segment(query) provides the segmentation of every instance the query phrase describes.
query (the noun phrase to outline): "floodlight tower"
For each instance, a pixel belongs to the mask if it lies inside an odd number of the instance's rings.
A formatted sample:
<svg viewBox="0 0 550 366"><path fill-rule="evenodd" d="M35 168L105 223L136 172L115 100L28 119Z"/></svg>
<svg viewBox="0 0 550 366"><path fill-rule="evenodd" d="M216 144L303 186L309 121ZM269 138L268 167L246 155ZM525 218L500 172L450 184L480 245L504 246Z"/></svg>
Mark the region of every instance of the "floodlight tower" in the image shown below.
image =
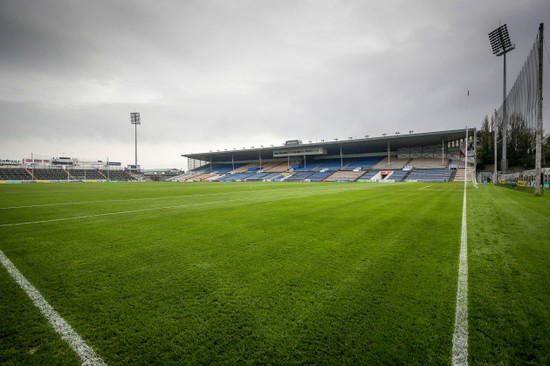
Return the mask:
<svg viewBox="0 0 550 366"><path fill-rule="evenodd" d="M135 164L137 168L137 126L141 124L140 117L140 113L138 112L132 112L131 114L130 112L131 124L133 124L135 127Z"/></svg>
<svg viewBox="0 0 550 366"><path fill-rule="evenodd" d="M506 153L507 137L507 124L506 101L506 53L515 49L515 45L511 43L506 24L505 24L489 33L489 37L493 54L497 56L503 55L503 99L502 122L503 144L502 151L501 170L505 173L507 169L507 157Z"/></svg>

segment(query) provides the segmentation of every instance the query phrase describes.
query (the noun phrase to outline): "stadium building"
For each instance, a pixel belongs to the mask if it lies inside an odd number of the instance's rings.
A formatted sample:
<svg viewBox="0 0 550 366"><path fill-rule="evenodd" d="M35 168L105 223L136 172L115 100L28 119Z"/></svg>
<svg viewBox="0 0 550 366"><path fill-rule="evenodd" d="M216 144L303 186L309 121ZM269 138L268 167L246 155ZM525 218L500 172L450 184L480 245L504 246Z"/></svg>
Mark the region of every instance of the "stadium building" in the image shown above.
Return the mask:
<svg viewBox="0 0 550 366"><path fill-rule="evenodd" d="M106 181L136 181L141 179L135 175L130 166L123 168L121 162L94 160L86 160L75 158L63 157L41 158L30 157L19 160L5 159L0 159L0 183L66 182L93 181L103 182Z"/></svg>
<svg viewBox="0 0 550 366"><path fill-rule="evenodd" d="M472 156L474 151L476 128L469 128L466 144L466 129L441 131L437 132L400 134L355 139L312 142L305 143L299 140L290 140L279 146L274 146L245 149L186 154L181 155L188 158L188 172L173 179L180 181L360 181L381 181L386 182L419 181L444 182L464 180L464 160L467 144ZM468 164L473 164L475 159L471 158Z"/></svg>

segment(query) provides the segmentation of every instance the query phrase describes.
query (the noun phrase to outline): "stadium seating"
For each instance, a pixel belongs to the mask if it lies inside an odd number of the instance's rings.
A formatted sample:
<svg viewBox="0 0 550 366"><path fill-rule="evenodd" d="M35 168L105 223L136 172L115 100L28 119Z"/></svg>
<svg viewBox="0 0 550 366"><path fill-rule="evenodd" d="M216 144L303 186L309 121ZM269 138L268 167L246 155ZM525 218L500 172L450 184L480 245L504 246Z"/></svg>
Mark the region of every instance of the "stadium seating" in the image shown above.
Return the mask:
<svg viewBox="0 0 550 366"><path fill-rule="evenodd" d="M329 177L328 176L327 181L348 181L352 182L355 181L365 173L362 171L337 171Z"/></svg>
<svg viewBox="0 0 550 366"><path fill-rule="evenodd" d="M384 180L385 181L391 182L392 181L396 182L400 182L406 177L409 172L410 171L398 170L394 170L391 175L387 176Z"/></svg>
<svg viewBox="0 0 550 366"><path fill-rule="evenodd" d="M451 176L452 170L448 169L430 169L418 170L414 169L406 179L406 181L434 182L448 182Z"/></svg>
<svg viewBox="0 0 550 366"><path fill-rule="evenodd" d="M303 172L315 170L315 168L321 163L314 161L308 161L304 167L304 165L300 165L298 168L294 168L294 171L299 172Z"/></svg>
<svg viewBox="0 0 550 366"><path fill-rule="evenodd" d="M236 169L244 165L245 164L220 164L214 166L210 169L204 172L207 173L214 173L223 174L228 172L234 169Z"/></svg>
<svg viewBox="0 0 550 366"><path fill-rule="evenodd" d="M16 181L23 180L31 180L33 179L31 175L25 168L1 168L0 171L0 180L4 181L8 181L12 180Z"/></svg>
<svg viewBox="0 0 550 366"><path fill-rule="evenodd" d="M307 178L309 180L313 182L317 182L324 181L335 172L331 171L327 171L325 172L317 172Z"/></svg>
<svg viewBox="0 0 550 366"><path fill-rule="evenodd" d="M204 174L196 175L194 176L186 179L187 182L194 182L207 180L217 175L216 173L202 173Z"/></svg>
<svg viewBox="0 0 550 366"><path fill-rule="evenodd" d="M309 177L310 176L314 174L313 172L309 171L300 171L287 178L283 181L290 182L299 182L303 181Z"/></svg>
<svg viewBox="0 0 550 366"><path fill-rule="evenodd" d="M104 180L108 178L111 180L126 181L136 180L136 178L132 176L127 172L123 170L113 170L101 172L99 169L70 169L66 170L59 168L34 168L34 177L36 180L55 181L80 180ZM0 180L33 180L31 173L31 171L24 168L7 168L5 169L0 169Z"/></svg>
<svg viewBox="0 0 550 366"><path fill-rule="evenodd" d="M352 170L357 169L366 170L370 169L373 165L381 161L384 157L380 156L376 157L362 158L353 159L353 161L345 166L342 170Z"/></svg>
<svg viewBox="0 0 550 366"><path fill-rule="evenodd" d="M465 165L464 161L460 160L451 160L449 163L449 165L456 165L458 168L463 169L464 169Z"/></svg>
<svg viewBox="0 0 550 366"><path fill-rule="evenodd" d="M455 182L464 182L465 178L465 169L461 168L463 169L456 169L455 171L456 173L453 180Z"/></svg>
<svg viewBox="0 0 550 366"><path fill-rule="evenodd" d="M377 170L399 170L403 169L406 165L411 165L407 163L411 160L408 158L400 158L392 157L390 158L390 162L388 165L388 161L387 157L384 157L381 161L377 163L372 166L372 169Z"/></svg>
<svg viewBox="0 0 550 366"><path fill-rule="evenodd" d="M248 172L249 170L249 168L259 168L259 163L255 162L257 163L252 163L240 166L241 167L236 168L233 170L229 171L230 174L243 173Z"/></svg>
<svg viewBox="0 0 550 366"><path fill-rule="evenodd" d="M409 165L416 169L447 169L449 165L449 160L445 159L437 158L416 158L411 161Z"/></svg>
<svg viewBox="0 0 550 366"><path fill-rule="evenodd" d="M286 175L290 173L286 173L280 174L279 172L279 175L271 179L271 181L276 182L284 181L292 175Z"/></svg>
<svg viewBox="0 0 550 366"><path fill-rule="evenodd" d="M278 172L268 173L264 173L251 174L249 177L245 178L245 181L250 182L256 182L271 181L275 178L276 178L282 175Z"/></svg>
<svg viewBox="0 0 550 366"><path fill-rule="evenodd" d="M375 176L381 171L378 170L372 170L368 172L363 174L362 176L358 177L358 179L365 180L371 179Z"/></svg>
<svg viewBox="0 0 550 366"><path fill-rule="evenodd" d="M265 172L284 172L289 169L288 168L288 162L286 161L279 161L275 162L270 162L263 164L262 165L262 170Z"/></svg>
<svg viewBox="0 0 550 366"><path fill-rule="evenodd" d="M69 174L65 170L58 168L48 168L46 169L34 169L34 176L39 180L64 180L73 179L75 178L71 178Z"/></svg>
<svg viewBox="0 0 550 366"><path fill-rule="evenodd" d="M313 162L312 167L308 170L314 171L327 170L331 171L335 171L339 170L342 166L342 162L341 159L324 159L322 160L317 160ZM343 165L345 166L351 162L351 159L344 159Z"/></svg>
<svg viewBox="0 0 550 366"><path fill-rule="evenodd" d="M265 177L266 177L271 174L269 173L255 173L257 174L253 174L246 178L245 181L250 182L259 182L263 181Z"/></svg>
<svg viewBox="0 0 550 366"><path fill-rule="evenodd" d="M229 174L225 176L218 181L223 182L228 182L243 181L247 178L253 176L251 175L255 175L255 173L239 173L235 174Z"/></svg>
<svg viewBox="0 0 550 366"><path fill-rule="evenodd" d="M265 181L272 181L281 177L283 177L280 172L274 172L269 174L262 179Z"/></svg>
<svg viewBox="0 0 550 366"><path fill-rule="evenodd" d="M137 180L136 177L135 177L128 172L124 170L97 170L99 171L110 180L123 181L133 181Z"/></svg>
<svg viewBox="0 0 550 366"><path fill-rule="evenodd" d="M107 179L96 169L69 169L66 171L68 171L72 179L83 180L102 180Z"/></svg>

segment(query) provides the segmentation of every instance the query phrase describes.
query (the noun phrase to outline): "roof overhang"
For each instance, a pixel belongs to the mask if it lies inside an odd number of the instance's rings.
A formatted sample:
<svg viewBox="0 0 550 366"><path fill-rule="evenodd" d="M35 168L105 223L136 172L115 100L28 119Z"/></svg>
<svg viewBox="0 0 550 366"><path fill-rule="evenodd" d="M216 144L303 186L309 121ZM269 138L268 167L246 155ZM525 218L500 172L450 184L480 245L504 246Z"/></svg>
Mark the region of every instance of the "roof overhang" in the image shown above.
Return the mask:
<svg viewBox="0 0 550 366"><path fill-rule="evenodd" d="M422 133L416 133L366 138L308 143L304 143L297 145L293 145L292 148L314 148L326 151L326 156L335 155L339 155L341 150L344 155L365 154L371 154L378 153L385 154L388 150L388 144L391 151L397 151L398 149L423 146L431 146L465 138L466 134L466 129L459 129L457 130L452 130ZM256 161L260 159L274 159L274 152L283 152L289 149L289 146L280 145L282 146L275 146L235 150L229 150L201 153L182 154L181 156L192 159L215 163L219 162L244 161ZM468 128L468 135L473 135L476 130L475 128Z"/></svg>

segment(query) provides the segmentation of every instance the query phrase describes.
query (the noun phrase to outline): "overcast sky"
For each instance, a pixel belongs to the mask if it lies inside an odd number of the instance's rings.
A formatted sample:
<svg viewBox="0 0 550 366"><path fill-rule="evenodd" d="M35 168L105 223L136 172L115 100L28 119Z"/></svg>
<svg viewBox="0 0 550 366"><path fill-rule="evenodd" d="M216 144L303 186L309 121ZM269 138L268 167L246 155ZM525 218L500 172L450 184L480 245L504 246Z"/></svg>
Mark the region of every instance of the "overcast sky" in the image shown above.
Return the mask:
<svg viewBox="0 0 550 366"><path fill-rule="evenodd" d="M317 140L390 134L464 128L466 124L479 128L483 118L502 103L502 58L492 55L487 33L506 22L515 50L508 54L508 87L512 85L534 42L540 21L550 28L550 0L463 0L305 1L265 0L97 1L1 0L0 5L0 158L23 159L32 155L44 157L64 156L134 163L134 128L130 123L129 112L141 112L142 125L138 127L138 162L145 168L186 168L186 162L180 154L284 143L287 139ZM549 63L545 53L545 87L550 88ZM550 111L546 101L544 111L546 127Z"/></svg>

